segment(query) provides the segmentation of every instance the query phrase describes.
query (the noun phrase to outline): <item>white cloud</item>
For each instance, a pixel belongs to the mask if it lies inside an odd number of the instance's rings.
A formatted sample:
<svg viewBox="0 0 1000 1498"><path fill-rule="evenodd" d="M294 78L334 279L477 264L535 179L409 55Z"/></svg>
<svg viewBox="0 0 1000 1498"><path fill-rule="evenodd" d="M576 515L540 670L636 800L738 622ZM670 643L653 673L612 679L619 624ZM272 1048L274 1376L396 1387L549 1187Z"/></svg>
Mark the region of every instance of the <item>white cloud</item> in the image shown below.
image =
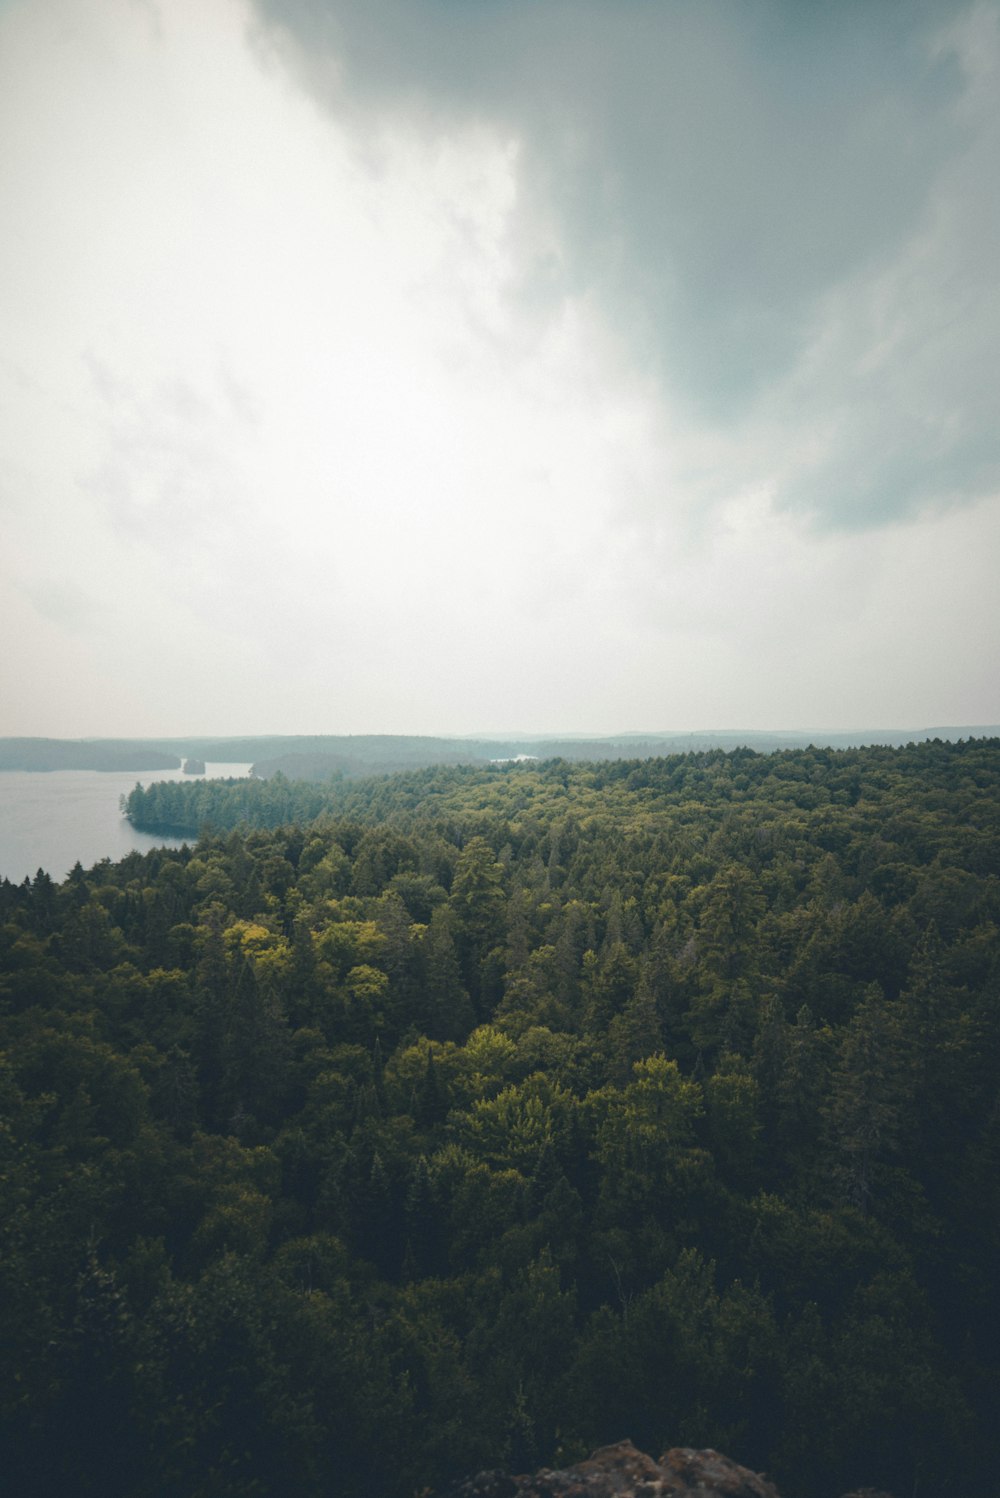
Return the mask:
<svg viewBox="0 0 1000 1498"><path fill-rule="evenodd" d="M956 671L945 659L971 634L980 663L992 627L979 595L996 512L983 505L897 539L820 535L783 506L794 475L828 458L827 443L870 436L865 414L846 416L830 393L844 367L904 341L913 385L934 390L910 351L921 330L891 280L879 323L878 283L868 271L851 317L835 291L811 358L788 374L783 405L759 405L725 426L694 417L633 364L628 340L594 290L575 284L558 214L540 213L524 137L498 114L338 116L308 97L243 0L136 5L124 0L32 0L0 13L0 311L7 335L0 365L0 501L5 652L0 733L561 730L860 723L888 717L997 716L981 664ZM951 558L952 574L938 570L935 630L906 578L924 575L934 556ZM948 257L928 250L933 280ZM546 262L545 294L528 294ZM921 662L936 661L933 692Z"/></svg>

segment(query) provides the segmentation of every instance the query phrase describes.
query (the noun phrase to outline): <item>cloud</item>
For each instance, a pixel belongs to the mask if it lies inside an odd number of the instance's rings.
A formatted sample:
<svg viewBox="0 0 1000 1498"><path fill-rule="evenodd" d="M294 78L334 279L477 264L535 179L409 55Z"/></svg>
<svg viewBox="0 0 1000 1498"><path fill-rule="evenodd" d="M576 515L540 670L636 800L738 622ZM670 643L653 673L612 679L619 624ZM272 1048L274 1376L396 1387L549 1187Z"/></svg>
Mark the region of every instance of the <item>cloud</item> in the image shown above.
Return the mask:
<svg viewBox="0 0 1000 1498"><path fill-rule="evenodd" d="M102 604L87 592L74 577L54 578L50 577L38 580L29 590L31 600L41 615L61 628L76 632L87 631L102 612Z"/></svg>
<svg viewBox="0 0 1000 1498"><path fill-rule="evenodd" d="M621 560L608 530L608 504L646 463L648 395L620 358L614 338L584 304L565 300L539 320L512 301L516 144L503 132L474 126L441 140L388 129L364 146L243 45L244 6L176 4L151 28L150 13L113 0L76 0L61 9L29 8L11 39L6 118L45 116L0 163L9 191L0 215L32 224L32 237L0 241L5 322L9 329L3 488L11 513L4 566L13 579L75 576L99 591L106 605L91 662L95 726L142 695L149 727L192 720L253 726L261 693L269 724L437 730L518 715L540 626L555 653L534 687L529 717L569 722L544 676L566 676L597 606L615 617ZM55 632L34 630L24 648L53 651ZM29 713L23 672L7 712Z"/></svg>
<svg viewBox="0 0 1000 1498"><path fill-rule="evenodd" d="M568 298L595 297L641 364L655 372L668 405L685 426L742 438L741 461L752 460L765 432L776 446L755 477L771 484L777 505L809 513L821 527L868 528L993 493L1000 481L1000 446L990 408L988 359L1000 333L1000 233L987 184L998 153L1000 61L995 7L933 4L852 6L608 3L603 0L479 0L257 0L257 10L276 48L334 117L376 135L391 121L433 138L480 121L518 141L517 294L537 313ZM810 461L790 472L781 457L809 446Z"/></svg>
<svg viewBox="0 0 1000 1498"><path fill-rule="evenodd" d="M249 0L28 0L0 14L0 512L7 732L470 731L516 725L541 731L861 724L883 718L988 722L996 718L991 567L998 543L990 363L996 328L996 207L983 189L996 154L996 26L991 10L839 7L701 6L561 0L254 5Z"/></svg>

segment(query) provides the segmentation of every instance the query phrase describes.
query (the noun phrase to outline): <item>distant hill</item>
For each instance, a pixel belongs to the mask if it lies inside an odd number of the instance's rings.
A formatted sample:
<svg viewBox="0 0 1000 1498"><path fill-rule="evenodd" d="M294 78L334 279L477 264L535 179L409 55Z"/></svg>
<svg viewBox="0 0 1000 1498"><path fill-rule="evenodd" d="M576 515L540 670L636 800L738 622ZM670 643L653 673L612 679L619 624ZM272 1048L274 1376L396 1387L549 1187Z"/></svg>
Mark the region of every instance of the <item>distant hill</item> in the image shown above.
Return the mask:
<svg viewBox="0 0 1000 1498"><path fill-rule="evenodd" d="M254 774L266 778L280 771L290 779L324 781L334 777L352 778L424 768L434 765L479 765L526 756L542 759L561 758L572 761L650 758L686 752L747 747L762 752L810 747L851 748L878 745L897 747L930 739L951 741L1000 735L1000 725L984 725L902 729L875 729L836 733L800 731L710 730L680 733L625 733L606 737L525 735L473 738L412 735L373 735L249 736L229 738L99 739L0 738L0 770L36 770L79 769L140 772L179 768L184 760L253 765Z"/></svg>
<svg viewBox="0 0 1000 1498"><path fill-rule="evenodd" d="M59 770L88 770L112 772L142 772L179 768L181 761L179 754L161 749L146 740L108 740L88 741L39 738L0 738L0 770L54 771Z"/></svg>
<svg viewBox="0 0 1000 1498"><path fill-rule="evenodd" d="M516 738L468 739L392 736L318 736L313 739L266 740L268 751L251 756L254 774L265 779L279 772L294 780L324 781L336 776L348 778L440 765L478 765L528 756L539 760L562 758L573 762L661 757L674 754L715 749L750 748L761 753L810 747L851 748L874 746L896 747L935 738L950 741L1000 735L1000 726L900 730L872 730L847 733L766 732L751 730L708 731L671 734L623 734L606 738L521 736ZM246 739L239 746L249 751L255 742Z"/></svg>

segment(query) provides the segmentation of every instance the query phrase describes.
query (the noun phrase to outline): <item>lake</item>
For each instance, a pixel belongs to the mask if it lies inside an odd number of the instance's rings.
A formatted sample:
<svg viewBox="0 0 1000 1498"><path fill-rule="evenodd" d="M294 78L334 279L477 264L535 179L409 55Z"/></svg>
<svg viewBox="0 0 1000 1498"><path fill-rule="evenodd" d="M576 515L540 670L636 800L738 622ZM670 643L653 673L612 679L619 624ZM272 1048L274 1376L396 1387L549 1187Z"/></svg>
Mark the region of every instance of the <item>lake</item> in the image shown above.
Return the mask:
<svg viewBox="0 0 1000 1498"><path fill-rule="evenodd" d="M184 839L137 831L120 813L120 797L129 793L138 781L146 785L158 781L246 776L250 764L206 764L206 777L185 776L182 769L147 772L52 771L48 772L0 771L0 875L18 883L44 869L59 882L78 861L86 868L106 857L116 861L135 849L143 853L155 847L182 847Z"/></svg>

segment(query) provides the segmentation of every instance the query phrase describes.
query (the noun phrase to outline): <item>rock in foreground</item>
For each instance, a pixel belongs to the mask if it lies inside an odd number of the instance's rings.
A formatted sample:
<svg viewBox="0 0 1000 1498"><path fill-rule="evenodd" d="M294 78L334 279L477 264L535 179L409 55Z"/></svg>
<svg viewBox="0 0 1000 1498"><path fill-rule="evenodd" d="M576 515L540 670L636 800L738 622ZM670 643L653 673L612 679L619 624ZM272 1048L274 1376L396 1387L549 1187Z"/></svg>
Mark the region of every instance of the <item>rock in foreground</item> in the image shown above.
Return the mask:
<svg viewBox="0 0 1000 1498"><path fill-rule="evenodd" d="M511 1476L496 1472L483 1472L457 1486L450 1498L686 1498L772 1498L778 1498L777 1490L761 1476L710 1449L673 1448L657 1462L635 1448L629 1440L598 1449L588 1460L562 1470L543 1469L534 1475Z"/></svg>

